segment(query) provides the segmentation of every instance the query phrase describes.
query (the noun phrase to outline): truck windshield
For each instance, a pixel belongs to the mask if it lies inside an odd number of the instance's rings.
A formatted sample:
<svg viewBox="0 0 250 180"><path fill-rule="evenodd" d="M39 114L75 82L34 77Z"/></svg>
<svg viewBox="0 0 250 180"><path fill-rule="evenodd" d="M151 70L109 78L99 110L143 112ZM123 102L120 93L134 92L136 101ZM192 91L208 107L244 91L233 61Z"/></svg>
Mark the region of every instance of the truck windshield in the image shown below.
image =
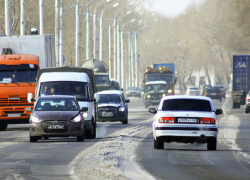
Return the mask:
<svg viewBox="0 0 250 180"><path fill-rule="evenodd" d="M146 91L155 91L164 92L166 89L166 85L164 84L149 84L151 85L146 85Z"/></svg>
<svg viewBox="0 0 250 180"><path fill-rule="evenodd" d="M5 70L0 68L0 83L20 83L24 82L29 83L36 82L37 73L37 69L18 69L9 69Z"/></svg>
<svg viewBox="0 0 250 180"><path fill-rule="evenodd" d="M108 79L108 75L96 75L95 73L94 77L95 75L95 80L97 85L108 85L109 82L108 81L109 77Z"/></svg>
<svg viewBox="0 0 250 180"><path fill-rule="evenodd" d="M89 100L88 91L88 87L86 82L65 81L63 82L46 82L42 83L40 87L40 91L39 96L50 95L72 95L76 96L78 100L88 101Z"/></svg>
<svg viewBox="0 0 250 180"><path fill-rule="evenodd" d="M169 83L173 83L173 76L168 74L167 75L165 74L160 74L156 75L148 75L147 78L147 82L150 81L157 81L161 80L166 82Z"/></svg>

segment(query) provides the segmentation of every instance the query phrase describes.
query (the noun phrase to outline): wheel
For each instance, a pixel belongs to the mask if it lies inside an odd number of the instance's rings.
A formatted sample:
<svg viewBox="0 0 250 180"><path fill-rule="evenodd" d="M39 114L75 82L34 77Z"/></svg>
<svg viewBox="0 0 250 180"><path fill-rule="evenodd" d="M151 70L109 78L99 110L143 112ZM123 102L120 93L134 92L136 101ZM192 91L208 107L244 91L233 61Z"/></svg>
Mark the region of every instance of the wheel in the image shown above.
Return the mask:
<svg viewBox="0 0 250 180"><path fill-rule="evenodd" d="M245 109L245 112L246 114L250 112L249 111L248 109Z"/></svg>
<svg viewBox="0 0 250 180"><path fill-rule="evenodd" d="M122 121L122 124L128 124L128 119L124 120L126 121Z"/></svg>
<svg viewBox="0 0 250 180"><path fill-rule="evenodd" d="M207 143L207 150L216 150L217 146L217 138L211 137L209 137Z"/></svg>
<svg viewBox="0 0 250 180"><path fill-rule="evenodd" d="M84 141L85 137L85 132L83 131L81 136L77 136L77 141L80 142Z"/></svg>
<svg viewBox="0 0 250 180"><path fill-rule="evenodd" d="M154 148L157 149L164 149L164 142L162 137L156 137L156 141L154 138Z"/></svg>
<svg viewBox="0 0 250 180"><path fill-rule="evenodd" d="M93 129L95 128L94 125L95 124L92 124L91 129L89 129L85 130L85 137L88 139L92 139L94 135L94 131L97 131Z"/></svg>
<svg viewBox="0 0 250 180"><path fill-rule="evenodd" d="M93 134L93 138L96 138L96 121L94 124Z"/></svg>
<svg viewBox="0 0 250 180"><path fill-rule="evenodd" d="M36 142L38 139L38 137L32 136L34 137L30 136L30 142Z"/></svg>
<svg viewBox="0 0 250 180"><path fill-rule="evenodd" d="M5 131L7 128L7 123L3 122L0 122L0 131Z"/></svg>

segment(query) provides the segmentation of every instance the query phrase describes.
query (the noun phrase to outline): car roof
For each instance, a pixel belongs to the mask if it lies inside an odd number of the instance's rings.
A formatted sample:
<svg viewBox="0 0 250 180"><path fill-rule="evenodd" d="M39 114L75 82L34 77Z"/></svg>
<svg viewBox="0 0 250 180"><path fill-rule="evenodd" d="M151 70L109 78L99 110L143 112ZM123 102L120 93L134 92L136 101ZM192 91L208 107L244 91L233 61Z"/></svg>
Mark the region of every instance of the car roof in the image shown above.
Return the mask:
<svg viewBox="0 0 250 180"><path fill-rule="evenodd" d="M202 100L206 100L211 101L211 98L210 97L200 96L185 95L170 95L172 96L168 96L162 97L162 100L166 100L177 99L193 99Z"/></svg>
<svg viewBox="0 0 250 180"><path fill-rule="evenodd" d="M167 84L166 81L149 81L148 83L147 81L145 85L156 84Z"/></svg>
<svg viewBox="0 0 250 180"><path fill-rule="evenodd" d="M98 94L123 94L123 92L119 90L106 90L102 91L96 93Z"/></svg>

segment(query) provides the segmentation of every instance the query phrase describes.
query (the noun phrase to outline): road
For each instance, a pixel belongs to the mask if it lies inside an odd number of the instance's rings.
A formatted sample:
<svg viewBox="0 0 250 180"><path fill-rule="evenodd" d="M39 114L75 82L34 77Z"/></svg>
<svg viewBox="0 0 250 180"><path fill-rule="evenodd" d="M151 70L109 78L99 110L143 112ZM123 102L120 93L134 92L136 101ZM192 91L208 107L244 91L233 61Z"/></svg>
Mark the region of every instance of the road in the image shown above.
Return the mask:
<svg viewBox="0 0 250 180"><path fill-rule="evenodd" d="M55 138L47 140L41 140L35 143L29 143L28 125L10 125L6 131L0 133L0 179L12 180L13 179L102 179L177 179L249 179L250 175L250 167L249 163L250 159L249 131L250 131L249 115L244 114L243 105L241 109L233 110L230 109L230 98L226 98L223 102L214 101L216 107L224 109L224 114L219 116L220 122L220 128L218 140L217 151L206 151L206 144L186 144L176 143L166 144L164 150L157 150L153 148L153 141L151 129L152 115L143 107L141 98L130 98L131 102L129 105L129 122L126 126L119 123L98 123L97 132L98 139L87 139L83 142L76 142L76 138Z"/></svg>

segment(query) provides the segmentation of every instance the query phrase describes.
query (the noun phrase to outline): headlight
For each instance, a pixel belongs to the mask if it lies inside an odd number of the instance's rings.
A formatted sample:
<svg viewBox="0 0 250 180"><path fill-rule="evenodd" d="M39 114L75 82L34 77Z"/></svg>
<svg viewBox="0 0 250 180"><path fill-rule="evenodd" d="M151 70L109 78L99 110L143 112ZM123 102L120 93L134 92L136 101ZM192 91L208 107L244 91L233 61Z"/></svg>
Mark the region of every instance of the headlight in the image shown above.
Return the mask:
<svg viewBox="0 0 250 180"><path fill-rule="evenodd" d="M123 111L125 111L125 107L119 107L119 111L125 112Z"/></svg>
<svg viewBox="0 0 250 180"><path fill-rule="evenodd" d="M32 122L36 123L40 123L41 121L42 120L35 116L32 116L31 119Z"/></svg>
<svg viewBox="0 0 250 180"><path fill-rule="evenodd" d="M171 88L170 90L169 88L168 93L171 94L172 92Z"/></svg>
<svg viewBox="0 0 250 180"><path fill-rule="evenodd" d="M166 96L166 94L162 94L162 97Z"/></svg>
<svg viewBox="0 0 250 180"><path fill-rule="evenodd" d="M80 122L82 118L80 117L82 116L78 115L71 120L73 122Z"/></svg>
<svg viewBox="0 0 250 180"><path fill-rule="evenodd" d="M150 95L147 95L148 100L150 97Z"/></svg>
<svg viewBox="0 0 250 180"><path fill-rule="evenodd" d="M86 118L88 117L88 112L86 111L83 112L83 117Z"/></svg>

